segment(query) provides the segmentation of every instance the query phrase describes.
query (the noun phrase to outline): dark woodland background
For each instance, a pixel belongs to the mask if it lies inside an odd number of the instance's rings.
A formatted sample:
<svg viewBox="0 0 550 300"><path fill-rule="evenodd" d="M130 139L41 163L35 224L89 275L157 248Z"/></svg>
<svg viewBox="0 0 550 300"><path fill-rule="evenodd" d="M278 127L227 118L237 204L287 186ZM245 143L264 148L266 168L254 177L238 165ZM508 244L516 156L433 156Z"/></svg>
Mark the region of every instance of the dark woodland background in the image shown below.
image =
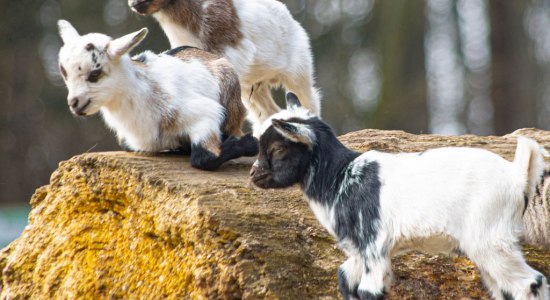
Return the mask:
<svg viewBox="0 0 550 300"><path fill-rule="evenodd" d="M399 129L414 133L502 135L523 127L550 128L550 0L458 0L290 0L285 2L294 16L309 32L315 57L318 85L323 91L323 116L339 134L365 128ZM56 21L63 17L72 22L81 33L100 32L117 37L145 26L151 32L136 53L147 48L159 52L168 49L169 45L159 26L150 18L137 16L130 11L125 0L0 0L0 151L0 207L26 204L37 187L48 183L49 177L59 162L82 152L118 150L113 134L107 130L99 116L84 119L71 116L66 103L66 90L58 72L57 55L61 42L57 32Z"/></svg>

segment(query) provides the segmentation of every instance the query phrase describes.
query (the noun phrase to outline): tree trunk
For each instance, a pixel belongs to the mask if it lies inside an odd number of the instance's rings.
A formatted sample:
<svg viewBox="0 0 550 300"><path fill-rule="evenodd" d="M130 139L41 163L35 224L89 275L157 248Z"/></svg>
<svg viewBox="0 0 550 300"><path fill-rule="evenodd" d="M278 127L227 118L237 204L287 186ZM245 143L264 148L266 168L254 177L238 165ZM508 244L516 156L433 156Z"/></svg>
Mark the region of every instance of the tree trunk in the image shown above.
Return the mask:
<svg viewBox="0 0 550 300"><path fill-rule="evenodd" d="M394 1L376 1L373 21L377 32L381 61L381 69L382 81L379 104L374 114L372 121L366 120L366 127L384 129L401 129L409 132L420 133L428 131L426 76L418 76L418 74L425 74L424 36L425 32L424 1L392 0Z"/></svg>
<svg viewBox="0 0 550 300"><path fill-rule="evenodd" d="M529 56L524 47L530 42L524 31L524 11L529 1L512 1L490 0L489 5L491 32L492 78L492 90L491 94L494 110L494 125L495 133L499 135L511 132L519 128L536 126L536 90L534 85L535 81L531 74L535 74Z"/></svg>

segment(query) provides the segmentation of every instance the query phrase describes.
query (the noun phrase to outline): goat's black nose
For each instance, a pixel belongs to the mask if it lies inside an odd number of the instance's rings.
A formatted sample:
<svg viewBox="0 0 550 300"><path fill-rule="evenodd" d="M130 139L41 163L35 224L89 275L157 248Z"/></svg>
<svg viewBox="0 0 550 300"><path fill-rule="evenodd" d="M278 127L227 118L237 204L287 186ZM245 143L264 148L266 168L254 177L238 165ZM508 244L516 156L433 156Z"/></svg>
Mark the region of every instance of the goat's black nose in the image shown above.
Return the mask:
<svg viewBox="0 0 550 300"><path fill-rule="evenodd" d="M69 106L73 108L76 108L77 107L79 103L79 99L76 97L74 98L72 98L69 102Z"/></svg>

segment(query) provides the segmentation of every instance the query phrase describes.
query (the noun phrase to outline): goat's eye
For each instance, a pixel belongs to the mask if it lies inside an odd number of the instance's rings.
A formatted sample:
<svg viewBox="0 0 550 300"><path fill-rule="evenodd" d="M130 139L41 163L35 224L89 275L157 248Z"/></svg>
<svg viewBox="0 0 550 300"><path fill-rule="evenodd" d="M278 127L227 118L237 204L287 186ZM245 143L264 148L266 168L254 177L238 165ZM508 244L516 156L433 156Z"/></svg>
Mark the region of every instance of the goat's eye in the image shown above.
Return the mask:
<svg viewBox="0 0 550 300"><path fill-rule="evenodd" d="M283 146L276 146L271 149L271 155L277 158L281 158L282 157L286 154L286 148Z"/></svg>
<svg viewBox="0 0 550 300"><path fill-rule="evenodd" d="M64 79L65 78L66 80L67 76L67 73L65 69L62 65L58 66L60 67L60 71Z"/></svg>
<svg viewBox="0 0 550 300"><path fill-rule="evenodd" d="M102 74L102 69L98 69L91 71L87 79L87 81L91 82L92 83L96 83L100 78Z"/></svg>

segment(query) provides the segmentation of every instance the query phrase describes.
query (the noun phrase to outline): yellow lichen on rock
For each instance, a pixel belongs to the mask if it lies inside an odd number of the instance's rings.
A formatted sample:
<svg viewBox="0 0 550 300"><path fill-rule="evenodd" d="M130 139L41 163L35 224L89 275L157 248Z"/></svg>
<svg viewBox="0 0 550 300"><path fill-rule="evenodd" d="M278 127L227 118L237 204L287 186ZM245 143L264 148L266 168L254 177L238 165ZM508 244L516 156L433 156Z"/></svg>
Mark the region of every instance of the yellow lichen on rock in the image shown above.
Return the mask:
<svg viewBox="0 0 550 300"><path fill-rule="evenodd" d="M325 239L324 244L310 242L310 246L297 246L306 242L297 233L316 224L313 218L302 218L302 224L287 224L288 217L308 212L297 190L265 193L248 188L246 173L250 164L233 163L218 172L204 172L194 169L180 156L166 155L157 157L123 153L84 154L62 163L52 176L50 185L37 191L31 202L33 207L29 217L29 224L20 238L4 250L0 264L4 271L2 279L2 296L8 298L150 298L198 299L279 298L288 295L311 295L332 297L336 295L336 287L313 290L305 279L313 275L315 284L330 286L337 261L331 261L328 265L312 266L321 246L332 245L333 241L321 231L317 233ZM286 198L294 199L293 204L287 203ZM338 255L336 250L332 249L332 255Z"/></svg>

